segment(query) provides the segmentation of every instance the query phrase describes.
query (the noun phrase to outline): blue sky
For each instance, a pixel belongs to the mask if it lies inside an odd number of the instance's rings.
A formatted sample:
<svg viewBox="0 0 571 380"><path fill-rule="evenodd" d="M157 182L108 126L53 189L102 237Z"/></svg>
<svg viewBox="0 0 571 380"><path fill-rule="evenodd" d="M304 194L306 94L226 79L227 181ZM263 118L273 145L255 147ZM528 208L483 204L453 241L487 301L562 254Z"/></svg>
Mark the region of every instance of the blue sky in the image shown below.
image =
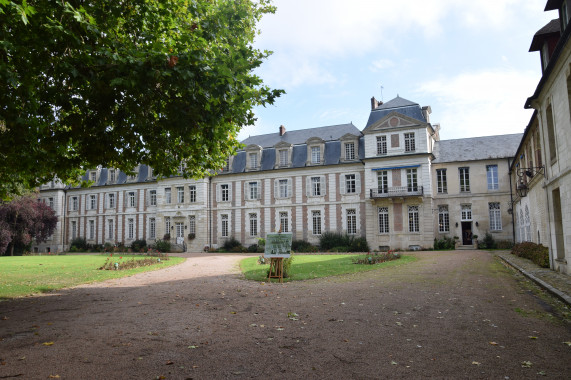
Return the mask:
<svg viewBox="0 0 571 380"><path fill-rule="evenodd" d="M275 15L265 15L259 26L261 32L256 41L256 48L272 50L273 54L257 72L269 86L287 91L273 106L255 109L258 120L255 126L246 127L239 133L240 140L252 135L275 133L283 123L287 131L353 122L360 129L364 128L369 115L371 96L388 101L399 95L404 98L432 108L431 122L441 124L441 139L449 139L523 132L533 111L523 109L524 101L533 93L541 75L539 53L528 51L534 33L557 15L556 11L543 12L547 0L410 0L406 1L382 0L273 0L278 9Z"/></svg>

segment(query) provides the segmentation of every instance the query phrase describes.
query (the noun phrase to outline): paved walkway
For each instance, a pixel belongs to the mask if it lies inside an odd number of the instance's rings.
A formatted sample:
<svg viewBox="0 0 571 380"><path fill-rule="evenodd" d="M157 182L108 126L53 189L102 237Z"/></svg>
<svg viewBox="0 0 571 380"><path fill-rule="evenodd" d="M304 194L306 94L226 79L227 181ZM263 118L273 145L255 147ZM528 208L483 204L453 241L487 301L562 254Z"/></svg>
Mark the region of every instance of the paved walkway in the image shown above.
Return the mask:
<svg viewBox="0 0 571 380"><path fill-rule="evenodd" d="M571 276L560 273L548 268L541 268L529 260L515 256L508 252L497 252L497 256L510 265L518 270L527 277L534 281L565 302L569 305L571 305Z"/></svg>

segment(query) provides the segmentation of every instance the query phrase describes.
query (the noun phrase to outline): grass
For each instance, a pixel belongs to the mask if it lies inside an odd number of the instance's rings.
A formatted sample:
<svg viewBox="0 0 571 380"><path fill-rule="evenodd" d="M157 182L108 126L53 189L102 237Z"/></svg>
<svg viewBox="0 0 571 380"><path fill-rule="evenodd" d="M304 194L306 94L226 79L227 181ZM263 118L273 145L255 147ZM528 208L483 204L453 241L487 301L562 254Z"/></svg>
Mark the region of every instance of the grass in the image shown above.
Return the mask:
<svg viewBox="0 0 571 380"><path fill-rule="evenodd" d="M296 255L290 268L291 276L283 281L294 281L311 279L355 273L396 266L412 262L418 259L411 256L401 256L400 259L372 265L364 264L353 264L352 260L357 257L354 255ZM259 265L257 256L240 260L240 267L246 279L258 281L267 281L267 272L269 268L269 264Z"/></svg>
<svg viewBox="0 0 571 380"><path fill-rule="evenodd" d="M181 263L185 258L169 257L169 261L162 258L160 264L119 271L111 270L98 270L106 261L109 255L65 255L63 256L28 256L0 257L0 301L33 294L42 293L82 284L129 276L134 274L163 268ZM125 255L116 255L112 256L118 261L125 261L134 257L145 257L147 256Z"/></svg>

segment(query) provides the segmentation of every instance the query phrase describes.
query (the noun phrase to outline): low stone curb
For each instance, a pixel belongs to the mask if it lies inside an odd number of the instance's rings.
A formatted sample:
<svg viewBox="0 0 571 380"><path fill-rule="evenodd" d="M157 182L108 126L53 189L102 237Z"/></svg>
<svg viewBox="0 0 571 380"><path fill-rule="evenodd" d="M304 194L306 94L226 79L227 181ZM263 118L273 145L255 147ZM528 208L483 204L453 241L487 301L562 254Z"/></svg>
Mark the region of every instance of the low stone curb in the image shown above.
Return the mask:
<svg viewBox="0 0 571 380"><path fill-rule="evenodd" d="M501 259L507 264L520 272L524 275L560 299L565 302L571 307L571 297L553 286L542 280L520 267L512 261L501 255L496 255Z"/></svg>

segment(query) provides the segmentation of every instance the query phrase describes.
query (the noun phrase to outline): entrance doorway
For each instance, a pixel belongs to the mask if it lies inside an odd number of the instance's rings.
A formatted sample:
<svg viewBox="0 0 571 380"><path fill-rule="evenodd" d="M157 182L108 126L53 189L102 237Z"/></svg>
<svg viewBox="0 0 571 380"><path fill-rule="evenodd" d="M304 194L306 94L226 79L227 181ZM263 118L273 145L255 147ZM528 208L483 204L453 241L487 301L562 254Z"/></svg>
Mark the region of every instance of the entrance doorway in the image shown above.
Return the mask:
<svg viewBox="0 0 571 380"><path fill-rule="evenodd" d="M472 245L472 223L473 222L470 221L466 222L461 222L462 234L462 244L465 245Z"/></svg>

